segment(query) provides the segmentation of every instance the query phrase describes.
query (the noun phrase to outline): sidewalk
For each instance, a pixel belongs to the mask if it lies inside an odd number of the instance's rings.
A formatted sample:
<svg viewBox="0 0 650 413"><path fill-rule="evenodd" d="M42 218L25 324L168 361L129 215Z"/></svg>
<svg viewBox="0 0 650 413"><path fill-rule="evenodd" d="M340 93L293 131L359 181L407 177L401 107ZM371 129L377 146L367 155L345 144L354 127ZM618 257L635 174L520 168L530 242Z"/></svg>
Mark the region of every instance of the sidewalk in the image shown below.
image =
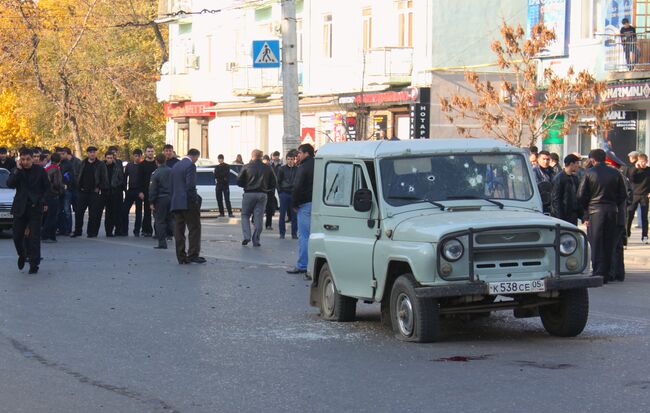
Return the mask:
<svg viewBox="0 0 650 413"><path fill-rule="evenodd" d="M625 258L625 263L642 265L646 266L650 266L650 244L646 245L641 243L641 231L639 228L635 228L633 223L632 234L628 242L627 249L624 254ZM636 225L636 218L635 223Z"/></svg>

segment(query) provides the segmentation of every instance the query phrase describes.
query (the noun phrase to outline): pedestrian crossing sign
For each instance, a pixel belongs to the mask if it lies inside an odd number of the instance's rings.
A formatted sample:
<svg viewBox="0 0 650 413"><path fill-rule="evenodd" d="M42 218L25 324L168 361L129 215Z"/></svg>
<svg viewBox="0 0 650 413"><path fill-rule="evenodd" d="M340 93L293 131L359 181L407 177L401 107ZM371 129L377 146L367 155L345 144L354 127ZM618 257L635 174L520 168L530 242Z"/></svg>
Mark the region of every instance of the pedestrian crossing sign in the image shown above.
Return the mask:
<svg viewBox="0 0 650 413"><path fill-rule="evenodd" d="M280 68L280 44L279 40L255 40L252 45L253 53L252 52L253 60L253 68Z"/></svg>

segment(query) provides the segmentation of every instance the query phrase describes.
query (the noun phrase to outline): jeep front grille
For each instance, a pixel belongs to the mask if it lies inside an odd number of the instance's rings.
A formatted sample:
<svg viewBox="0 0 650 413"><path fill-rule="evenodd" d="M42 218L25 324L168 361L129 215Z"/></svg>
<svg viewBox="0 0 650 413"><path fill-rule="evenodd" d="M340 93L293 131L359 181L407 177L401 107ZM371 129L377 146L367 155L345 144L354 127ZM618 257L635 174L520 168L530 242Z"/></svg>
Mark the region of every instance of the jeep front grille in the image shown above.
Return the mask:
<svg viewBox="0 0 650 413"><path fill-rule="evenodd" d="M538 231L527 231L505 231L501 232L497 231L477 234L475 236L475 241L476 245L486 245L524 243L532 243L539 242L541 235Z"/></svg>
<svg viewBox="0 0 650 413"><path fill-rule="evenodd" d="M10 212L12 207L12 204L10 203L0 203L0 212Z"/></svg>

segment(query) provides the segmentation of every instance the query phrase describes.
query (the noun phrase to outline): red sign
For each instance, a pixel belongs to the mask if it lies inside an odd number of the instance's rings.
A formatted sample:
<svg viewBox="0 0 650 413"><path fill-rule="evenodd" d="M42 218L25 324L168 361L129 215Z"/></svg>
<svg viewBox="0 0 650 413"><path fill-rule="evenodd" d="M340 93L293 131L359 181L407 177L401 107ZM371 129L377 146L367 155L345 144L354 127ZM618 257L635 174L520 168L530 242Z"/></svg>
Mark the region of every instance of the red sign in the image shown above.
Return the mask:
<svg viewBox="0 0 650 413"><path fill-rule="evenodd" d="M353 103L357 105L379 105L387 103L413 103L418 101L419 95L418 88L410 87L399 91L394 91L374 93L365 93L362 95L357 95L353 97L343 97L339 98L339 104L348 104Z"/></svg>
<svg viewBox="0 0 650 413"><path fill-rule="evenodd" d="M303 143L307 143L312 145L313 147L315 144L315 128L313 128L303 127L301 133L301 144Z"/></svg>
<svg viewBox="0 0 650 413"><path fill-rule="evenodd" d="M215 104L212 102L197 102L185 101L187 102L173 103L164 103L164 113L168 118L185 117L215 117L217 112L207 112L205 109Z"/></svg>

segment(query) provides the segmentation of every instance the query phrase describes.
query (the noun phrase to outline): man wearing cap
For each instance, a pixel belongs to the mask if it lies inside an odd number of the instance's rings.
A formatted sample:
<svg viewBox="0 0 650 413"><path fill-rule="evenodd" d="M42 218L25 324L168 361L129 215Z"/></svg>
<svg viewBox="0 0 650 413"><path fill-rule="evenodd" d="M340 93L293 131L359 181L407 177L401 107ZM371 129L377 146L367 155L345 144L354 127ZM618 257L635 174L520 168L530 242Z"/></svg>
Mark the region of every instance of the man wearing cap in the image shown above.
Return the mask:
<svg viewBox="0 0 650 413"><path fill-rule="evenodd" d="M83 222L86 209L88 209L88 214L87 237L92 238L97 236L99 230L101 218L101 207L100 190L109 186L107 169L105 164L97 159L97 148L93 146L89 146L86 151L88 156L82 161L76 180L78 191L77 207L75 211L75 230L72 237L77 237L82 235L83 229Z"/></svg>
<svg viewBox="0 0 650 413"><path fill-rule="evenodd" d="M606 284L609 280L614 246L614 237L612 237L616 229L619 205L626 200L627 196L623 175L606 164L606 152L601 149L594 149L589 154L589 159L592 166L585 173L578 190L578 202L586 212L584 220L588 227L588 233L592 254L592 268L594 276L602 276Z"/></svg>
<svg viewBox="0 0 650 413"><path fill-rule="evenodd" d="M552 216L563 220L577 226L579 216L582 217L582 209L578 203L577 194L579 183L576 173L580 166L580 158L572 154L568 154L564 159L564 168L553 180L551 208Z"/></svg>

